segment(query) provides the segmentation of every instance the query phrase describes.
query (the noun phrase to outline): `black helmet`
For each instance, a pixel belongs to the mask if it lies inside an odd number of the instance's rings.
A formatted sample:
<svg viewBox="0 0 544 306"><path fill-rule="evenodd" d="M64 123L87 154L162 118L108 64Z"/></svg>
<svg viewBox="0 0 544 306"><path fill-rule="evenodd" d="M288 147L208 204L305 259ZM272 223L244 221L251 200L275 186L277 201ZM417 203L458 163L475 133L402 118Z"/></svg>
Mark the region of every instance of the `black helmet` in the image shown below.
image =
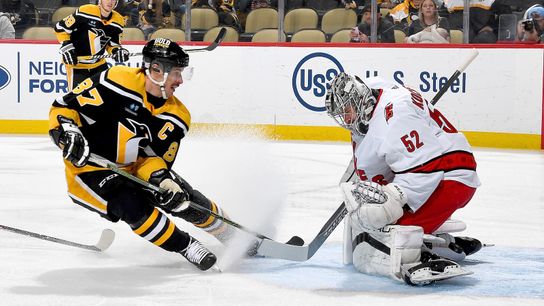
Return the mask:
<svg viewBox="0 0 544 306"><path fill-rule="evenodd" d="M151 66L151 63L156 63L161 64L166 72L170 71L172 67L187 67L189 63L189 54L181 48L177 43L165 38L157 38L149 41L144 47L142 51L143 59L143 67L147 69Z"/></svg>

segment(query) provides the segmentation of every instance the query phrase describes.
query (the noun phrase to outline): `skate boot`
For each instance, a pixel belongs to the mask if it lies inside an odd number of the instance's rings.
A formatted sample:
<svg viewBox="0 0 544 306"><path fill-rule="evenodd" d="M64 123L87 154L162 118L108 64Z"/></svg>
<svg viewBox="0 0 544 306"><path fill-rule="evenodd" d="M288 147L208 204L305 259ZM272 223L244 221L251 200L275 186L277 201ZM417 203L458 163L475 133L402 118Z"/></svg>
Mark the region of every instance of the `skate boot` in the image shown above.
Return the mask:
<svg viewBox="0 0 544 306"><path fill-rule="evenodd" d="M427 235L424 238L425 245L429 251L444 258L456 261L462 261L467 256L475 253L481 249L482 245L480 241L474 238L466 237L455 237L446 233L440 233L442 234L431 235Z"/></svg>
<svg viewBox="0 0 544 306"><path fill-rule="evenodd" d="M422 262L410 265L403 265L401 268L403 279L407 284L415 286L427 285L436 282L434 281L444 280L458 276L471 275L473 272L462 269L458 264L453 261L446 259L426 251L423 251L421 255L421 261Z"/></svg>
<svg viewBox="0 0 544 306"><path fill-rule="evenodd" d="M467 256L475 253L479 251L482 247L482 243L477 239L469 237L455 237L455 244L459 246Z"/></svg>
<svg viewBox="0 0 544 306"><path fill-rule="evenodd" d="M192 237L191 237L188 245L185 249L180 252L188 261L195 265L199 269L204 271L210 268L216 263L217 259L215 255L202 245L199 241Z"/></svg>

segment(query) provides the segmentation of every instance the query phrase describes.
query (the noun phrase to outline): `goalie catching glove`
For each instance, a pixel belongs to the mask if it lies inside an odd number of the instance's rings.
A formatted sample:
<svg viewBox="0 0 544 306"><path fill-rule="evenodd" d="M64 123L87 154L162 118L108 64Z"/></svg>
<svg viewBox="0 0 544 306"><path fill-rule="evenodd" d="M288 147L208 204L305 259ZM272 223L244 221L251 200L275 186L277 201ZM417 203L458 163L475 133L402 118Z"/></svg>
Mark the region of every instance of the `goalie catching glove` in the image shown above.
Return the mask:
<svg viewBox="0 0 544 306"><path fill-rule="evenodd" d="M352 225L359 225L360 228L375 229L379 229L387 225L395 223L404 213L403 206L408 203L406 196L401 187L393 183L383 186L373 182L364 181L356 183L348 182L340 184L341 189L344 194L345 202Z"/></svg>
<svg viewBox="0 0 544 306"><path fill-rule="evenodd" d="M50 135L56 145L60 147L63 151L63 158L71 162L75 167L82 167L86 165L90 155L90 149L87 141L78 127L73 120L66 118L62 116L58 116L58 120L60 124L58 128L50 131Z"/></svg>
<svg viewBox="0 0 544 306"><path fill-rule="evenodd" d="M160 187L161 188L166 190L167 192L161 194L156 192L156 198L160 206L167 212L176 214L185 210L190 206L190 199L189 192L191 191L186 189L191 187L179 180L171 173L166 169L162 169L152 173L149 182Z"/></svg>

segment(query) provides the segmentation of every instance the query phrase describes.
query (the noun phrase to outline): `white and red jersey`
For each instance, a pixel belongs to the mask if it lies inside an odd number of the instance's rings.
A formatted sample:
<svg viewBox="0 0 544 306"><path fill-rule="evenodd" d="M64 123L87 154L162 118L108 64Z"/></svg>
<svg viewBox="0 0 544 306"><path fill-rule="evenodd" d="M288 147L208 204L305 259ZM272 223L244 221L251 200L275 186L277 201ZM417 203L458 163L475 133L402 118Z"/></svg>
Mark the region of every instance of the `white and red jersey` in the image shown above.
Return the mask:
<svg viewBox="0 0 544 306"><path fill-rule="evenodd" d="M480 184L476 171L476 165L470 146L463 134L459 133L453 125L437 110L427 103L417 91L392 83L388 83L378 78L369 78L364 81L370 87L380 91L376 106L369 124L368 132L364 137L353 135L355 169L362 180L369 180L382 184L395 183L402 187L407 194L408 204L413 211L417 211L427 200L442 180L454 180L476 189Z"/></svg>

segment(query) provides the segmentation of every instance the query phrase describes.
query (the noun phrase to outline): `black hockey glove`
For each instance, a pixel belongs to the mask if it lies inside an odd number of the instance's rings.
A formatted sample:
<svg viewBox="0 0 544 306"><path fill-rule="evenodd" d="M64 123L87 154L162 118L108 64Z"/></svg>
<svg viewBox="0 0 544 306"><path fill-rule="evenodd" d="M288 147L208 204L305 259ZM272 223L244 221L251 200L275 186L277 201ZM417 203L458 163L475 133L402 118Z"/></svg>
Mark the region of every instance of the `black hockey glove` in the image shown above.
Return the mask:
<svg viewBox="0 0 544 306"><path fill-rule="evenodd" d="M167 212L175 214L183 211L189 208L189 193L184 182L180 181L166 169L162 169L152 173L149 182L168 191L162 194L157 193L155 196L161 208Z"/></svg>
<svg viewBox="0 0 544 306"><path fill-rule="evenodd" d="M59 116L58 119L61 124L58 129L49 131L51 136L56 145L60 147L63 151L63 157L77 167L82 167L86 165L90 155L90 151L88 143L76 124L71 120L65 117Z"/></svg>
<svg viewBox="0 0 544 306"><path fill-rule="evenodd" d="M62 56L63 61L65 65L77 65L78 61L77 56L74 45L69 41L65 41L62 45L60 49L60 53Z"/></svg>
<svg viewBox="0 0 544 306"><path fill-rule="evenodd" d="M129 52L127 49L120 47L112 50L113 54L113 58L116 62L121 63L125 62L129 60Z"/></svg>

